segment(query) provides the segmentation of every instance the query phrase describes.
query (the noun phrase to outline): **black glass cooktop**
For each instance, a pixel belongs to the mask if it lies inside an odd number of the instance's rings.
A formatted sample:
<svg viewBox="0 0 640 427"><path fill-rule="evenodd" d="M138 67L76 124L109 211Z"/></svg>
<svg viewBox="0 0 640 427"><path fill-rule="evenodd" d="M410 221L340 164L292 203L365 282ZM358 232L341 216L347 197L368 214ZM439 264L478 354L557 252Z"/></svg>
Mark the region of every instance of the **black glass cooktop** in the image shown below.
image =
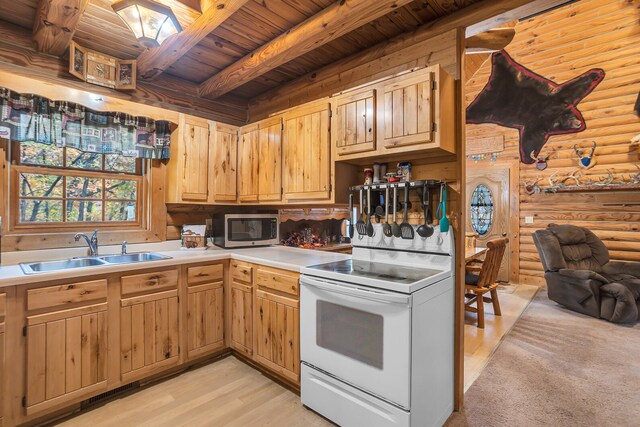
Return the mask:
<svg viewBox="0 0 640 427"><path fill-rule="evenodd" d="M439 270L416 268L383 263L349 259L342 261L316 265L308 268L315 270L348 275L404 284L411 284L442 272Z"/></svg>

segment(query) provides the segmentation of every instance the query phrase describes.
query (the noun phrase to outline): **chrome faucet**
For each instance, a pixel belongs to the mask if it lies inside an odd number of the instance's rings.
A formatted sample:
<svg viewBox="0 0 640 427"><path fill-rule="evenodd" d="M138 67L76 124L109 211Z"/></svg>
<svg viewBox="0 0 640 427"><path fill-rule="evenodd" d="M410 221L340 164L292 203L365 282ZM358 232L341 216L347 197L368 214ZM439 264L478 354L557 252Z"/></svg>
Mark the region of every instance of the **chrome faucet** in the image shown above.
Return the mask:
<svg viewBox="0 0 640 427"><path fill-rule="evenodd" d="M98 256L98 238L97 236L98 230L95 230L90 238L83 233L76 233L74 237L75 241L79 241L81 237L84 238L89 248L89 256L94 257Z"/></svg>
<svg viewBox="0 0 640 427"><path fill-rule="evenodd" d="M121 255L126 255L127 253L127 242L125 241L122 242L121 251Z"/></svg>

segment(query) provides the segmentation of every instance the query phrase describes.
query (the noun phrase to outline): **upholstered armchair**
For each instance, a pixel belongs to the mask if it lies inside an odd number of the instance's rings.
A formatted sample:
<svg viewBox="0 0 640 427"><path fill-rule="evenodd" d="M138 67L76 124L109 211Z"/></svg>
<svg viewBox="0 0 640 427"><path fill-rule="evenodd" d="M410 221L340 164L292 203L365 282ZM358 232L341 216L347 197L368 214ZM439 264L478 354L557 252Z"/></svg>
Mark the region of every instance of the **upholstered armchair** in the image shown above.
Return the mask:
<svg viewBox="0 0 640 427"><path fill-rule="evenodd" d="M599 238L591 231L577 226L550 224L546 230L538 230L532 235L545 272L549 298L570 309L584 314L618 323L629 323L639 320L640 304L640 262L626 262L610 261L608 250Z"/></svg>

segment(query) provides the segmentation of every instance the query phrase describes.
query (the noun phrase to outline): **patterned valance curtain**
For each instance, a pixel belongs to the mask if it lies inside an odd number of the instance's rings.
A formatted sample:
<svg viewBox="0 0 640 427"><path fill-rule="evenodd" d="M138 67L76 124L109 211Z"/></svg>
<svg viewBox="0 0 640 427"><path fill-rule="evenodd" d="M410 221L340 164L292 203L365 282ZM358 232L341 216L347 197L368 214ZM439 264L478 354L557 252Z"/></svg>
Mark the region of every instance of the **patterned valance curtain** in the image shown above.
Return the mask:
<svg viewBox="0 0 640 427"><path fill-rule="evenodd" d="M81 105L63 101L55 101L37 95L17 93L5 88L0 88L0 137L20 142L35 142L63 147L71 147L85 152L107 154L116 154L128 157L159 159L169 159L171 122L133 116L123 113L94 111Z"/></svg>

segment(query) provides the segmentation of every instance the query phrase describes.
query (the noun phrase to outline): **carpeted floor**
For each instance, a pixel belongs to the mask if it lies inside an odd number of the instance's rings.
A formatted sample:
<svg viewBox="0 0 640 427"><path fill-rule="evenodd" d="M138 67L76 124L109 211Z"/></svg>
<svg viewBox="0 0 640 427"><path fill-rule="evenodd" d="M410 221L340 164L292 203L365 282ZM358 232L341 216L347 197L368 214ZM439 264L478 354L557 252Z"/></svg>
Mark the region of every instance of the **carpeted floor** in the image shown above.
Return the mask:
<svg viewBox="0 0 640 427"><path fill-rule="evenodd" d="M446 427L471 426L493 427L502 426L518 427L541 426L591 426L606 427L640 426L640 322L630 326L617 325L566 310L547 298L543 289L527 309L479 377L465 394L465 408L463 412L453 414L447 422Z"/></svg>

